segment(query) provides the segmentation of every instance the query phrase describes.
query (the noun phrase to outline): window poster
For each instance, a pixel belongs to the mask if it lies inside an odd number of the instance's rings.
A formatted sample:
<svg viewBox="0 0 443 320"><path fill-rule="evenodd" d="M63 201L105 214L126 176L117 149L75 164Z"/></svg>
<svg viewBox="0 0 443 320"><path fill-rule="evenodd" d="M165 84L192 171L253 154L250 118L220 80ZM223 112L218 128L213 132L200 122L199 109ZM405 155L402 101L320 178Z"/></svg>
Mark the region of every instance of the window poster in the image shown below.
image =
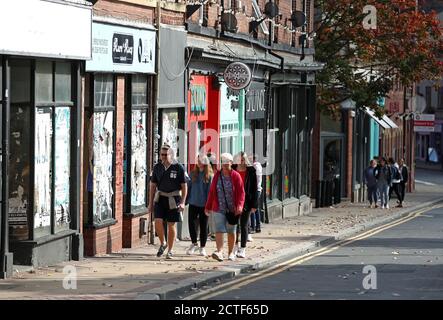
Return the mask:
<svg viewBox="0 0 443 320"><path fill-rule="evenodd" d="M34 228L40 228L49 227L51 223L51 152L52 126L51 108L39 108L36 110L35 131L35 160L34 203Z"/></svg>
<svg viewBox="0 0 443 320"><path fill-rule="evenodd" d="M29 201L28 199L30 187L30 138L29 130L30 126L30 108L12 105L11 110L10 135L9 180L9 231L10 239L15 240L28 240L29 236L28 217L28 211Z"/></svg>
<svg viewBox="0 0 443 320"><path fill-rule="evenodd" d="M59 228L70 224L69 200L70 188L69 189L70 175L70 107L57 107L55 110L55 191L54 198L55 204L54 204L56 223L56 227Z"/></svg>
<svg viewBox="0 0 443 320"><path fill-rule="evenodd" d="M131 165L131 206L146 206L146 198L147 160L147 147L146 143L147 139L146 126L146 111L136 110L132 112L132 136L131 138L132 142Z"/></svg>
<svg viewBox="0 0 443 320"><path fill-rule="evenodd" d="M178 129L179 119L178 110L174 109L172 110L168 110L164 109L162 119L162 145L166 143L175 151L175 158L177 158L178 144Z"/></svg>
<svg viewBox="0 0 443 320"><path fill-rule="evenodd" d="M93 217L94 223L99 223L112 217L113 181L113 111L109 111L105 112L94 112L93 137L93 150L94 154L93 159Z"/></svg>

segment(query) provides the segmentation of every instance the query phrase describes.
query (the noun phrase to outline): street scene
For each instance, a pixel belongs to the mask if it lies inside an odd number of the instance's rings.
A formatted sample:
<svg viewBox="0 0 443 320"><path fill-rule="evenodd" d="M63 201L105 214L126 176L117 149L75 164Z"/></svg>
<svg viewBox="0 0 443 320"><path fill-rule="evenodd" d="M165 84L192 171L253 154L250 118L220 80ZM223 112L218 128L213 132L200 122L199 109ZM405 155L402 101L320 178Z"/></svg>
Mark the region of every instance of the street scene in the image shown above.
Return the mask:
<svg viewBox="0 0 443 320"><path fill-rule="evenodd" d="M198 1L130 0L5 0L0 3L0 165L0 300L90 300L175 301L181 304L172 314L187 315L208 309L185 309L197 301L228 303L235 301L334 300L442 300L443 292L443 2L438 0L205 0ZM251 315L252 309L226 309L226 314Z"/></svg>

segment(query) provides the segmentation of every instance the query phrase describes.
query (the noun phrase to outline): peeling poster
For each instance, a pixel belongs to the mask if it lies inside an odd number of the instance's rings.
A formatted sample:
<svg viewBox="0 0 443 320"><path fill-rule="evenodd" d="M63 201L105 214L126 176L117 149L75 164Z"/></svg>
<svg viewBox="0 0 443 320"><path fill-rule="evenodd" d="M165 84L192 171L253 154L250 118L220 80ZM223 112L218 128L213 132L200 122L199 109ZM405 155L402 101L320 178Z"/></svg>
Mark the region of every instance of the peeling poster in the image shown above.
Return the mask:
<svg viewBox="0 0 443 320"><path fill-rule="evenodd" d="M146 205L146 196L147 156L147 148L146 143L147 139L146 128L146 111L137 110L132 112L132 134L131 138L132 142L131 159L131 206L142 206Z"/></svg>
<svg viewBox="0 0 443 320"><path fill-rule="evenodd" d="M70 177L70 107L57 107L55 110L55 195L54 193L56 225L58 227L69 224L70 220L69 207L69 199L70 187L69 188Z"/></svg>
<svg viewBox="0 0 443 320"><path fill-rule="evenodd" d="M52 126L51 112L49 108L45 109L37 109L35 124L35 177L34 200L34 228L46 227L50 226L51 214L51 161L50 162L51 154Z"/></svg>
<svg viewBox="0 0 443 320"><path fill-rule="evenodd" d="M94 154L93 159L93 218L95 223L99 223L107 219L112 218L112 210L113 188L112 189L113 176L113 111L109 111L105 112L95 112L93 116L94 117L93 132L93 150Z"/></svg>

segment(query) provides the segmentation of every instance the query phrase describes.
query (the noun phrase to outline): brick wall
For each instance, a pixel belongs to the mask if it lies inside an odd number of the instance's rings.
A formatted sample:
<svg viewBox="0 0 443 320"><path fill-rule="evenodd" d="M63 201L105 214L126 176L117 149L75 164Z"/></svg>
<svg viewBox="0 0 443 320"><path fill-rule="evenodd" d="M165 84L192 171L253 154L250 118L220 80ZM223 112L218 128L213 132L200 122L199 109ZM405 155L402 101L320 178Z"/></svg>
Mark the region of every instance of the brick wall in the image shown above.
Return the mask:
<svg viewBox="0 0 443 320"><path fill-rule="evenodd" d="M137 247L143 244L148 242L147 235L140 235L140 228L141 225L140 220L143 219L147 219L147 223L149 223L149 215L148 214L136 217L124 216L123 219L123 248L130 248Z"/></svg>
<svg viewBox="0 0 443 320"><path fill-rule="evenodd" d="M277 18L276 22L281 26L274 27L278 34L278 43L290 45L292 44L293 33L289 32L291 28L291 23L289 20L293 6L293 0L278 0L279 13L282 15L281 18ZM241 1L241 9L239 6L239 0L236 0L236 6L240 11L235 14L237 21L238 33L249 35L249 22L252 20L251 17L255 17L252 5L252 0L245 0ZM218 16L221 11L219 6L215 4L207 5L208 15L208 27L213 28L217 25ZM309 10L311 17L308 21L309 23L308 30L312 30L313 26L314 1L307 1L310 6L310 10ZM191 16L190 21L198 24L200 17L200 10L198 10ZM268 40L268 35L264 34L261 28L258 26L258 39ZM262 13L268 0L257 0ZM303 7L302 0L296 0L296 10L302 10ZM225 0L225 9L229 10L234 0ZM297 35L296 47L299 47L298 37ZM268 22L265 23L268 27ZM243 13L243 6L245 10ZM284 28L286 25L287 29Z"/></svg>
<svg viewBox="0 0 443 320"><path fill-rule="evenodd" d="M153 24L154 22L154 8L150 8L138 5L132 4L123 3L118 1L106 0L100 0L93 6L93 11L94 15L101 16L110 17L119 19L124 20L137 21L137 22Z"/></svg>
<svg viewBox="0 0 443 320"><path fill-rule="evenodd" d="M184 13L171 11L171 10L162 9L161 14L161 23L171 25L179 26L183 26L184 25L185 17Z"/></svg>

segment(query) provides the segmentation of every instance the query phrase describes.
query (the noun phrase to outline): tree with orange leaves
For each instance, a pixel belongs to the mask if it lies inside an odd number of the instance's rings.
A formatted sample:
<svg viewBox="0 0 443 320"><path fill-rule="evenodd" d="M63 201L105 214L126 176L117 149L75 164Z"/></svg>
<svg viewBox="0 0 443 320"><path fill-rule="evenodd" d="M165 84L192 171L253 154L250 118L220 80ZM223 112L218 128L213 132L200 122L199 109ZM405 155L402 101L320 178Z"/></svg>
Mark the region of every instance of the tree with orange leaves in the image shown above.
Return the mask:
<svg viewBox="0 0 443 320"><path fill-rule="evenodd" d="M424 79L441 79L443 72L441 57L443 50L443 35L441 25L435 12L427 12L421 11L416 0L315 0L316 11L315 37L316 60L325 63L325 68L317 75L318 91L318 104L321 110L332 112L337 111L341 102L350 99L356 102L357 107L367 106L375 110L379 116L382 112L377 105L377 100L381 97L385 97L392 88L394 80L398 79L402 85L409 86ZM376 19L372 18L372 28L365 27L364 23L372 12L376 14ZM367 7L372 8L368 14Z"/></svg>

